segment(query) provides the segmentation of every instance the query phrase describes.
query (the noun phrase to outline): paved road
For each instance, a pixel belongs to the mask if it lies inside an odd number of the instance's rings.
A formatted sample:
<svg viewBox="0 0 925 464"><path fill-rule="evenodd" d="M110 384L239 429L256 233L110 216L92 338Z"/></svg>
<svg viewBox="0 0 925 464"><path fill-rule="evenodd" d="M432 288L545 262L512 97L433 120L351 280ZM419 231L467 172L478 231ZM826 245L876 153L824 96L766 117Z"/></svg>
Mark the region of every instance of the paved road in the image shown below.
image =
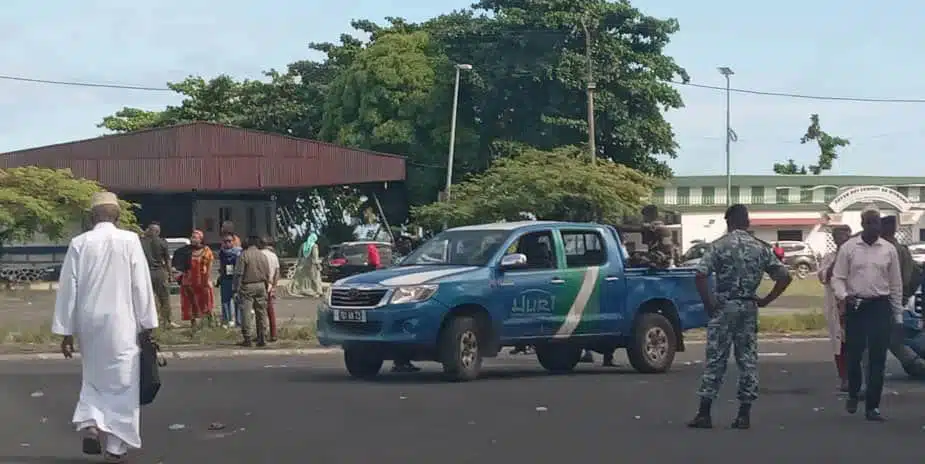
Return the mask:
<svg viewBox="0 0 925 464"><path fill-rule="evenodd" d="M751 431L685 429L683 424L694 410L699 346L680 359L675 370L666 375L641 375L622 369L586 368L570 376L549 376L539 370L531 357L508 357L492 361L487 378L470 384L443 384L432 364L421 374L387 375L375 383L347 380L337 356L285 358L174 361L165 369L165 390L157 403L143 412L145 449L138 454L137 463L292 463L369 464L527 462L716 463L742 454L751 463L814 462L916 462L922 458L919 444L925 431L925 385L895 378L888 383L884 409L891 421L877 425L842 413L840 398L833 393L832 371L824 343L765 343L762 347L762 394ZM0 364L0 406L5 414L0 427L0 463L80 463L78 438L68 425L78 387L77 365L65 361ZM727 388L715 419L725 425L734 413L731 388ZM224 430L209 431L212 422L225 424ZM185 426L180 430L170 430L175 423Z"/></svg>

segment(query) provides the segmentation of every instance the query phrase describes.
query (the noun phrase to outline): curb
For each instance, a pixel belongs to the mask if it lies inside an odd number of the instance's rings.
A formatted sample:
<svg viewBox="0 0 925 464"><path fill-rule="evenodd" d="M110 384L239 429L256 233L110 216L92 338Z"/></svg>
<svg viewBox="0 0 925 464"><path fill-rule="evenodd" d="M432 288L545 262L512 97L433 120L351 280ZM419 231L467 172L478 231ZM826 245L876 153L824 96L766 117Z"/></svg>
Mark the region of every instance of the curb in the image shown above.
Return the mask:
<svg viewBox="0 0 925 464"><path fill-rule="evenodd" d="M219 349L203 350L163 350L163 355L169 360L245 357L272 357L295 356L313 356L334 354L342 352L340 348L303 348L301 349L259 349L243 350L237 349L223 350ZM62 360L61 353L24 353L22 354L12 354L0 355L0 362L33 361L39 361ZM829 338L817 337L806 338L790 337L775 337L771 338L759 338L760 343L788 343L793 344L827 342ZM706 340L687 340L685 345L704 345ZM80 359L80 353L75 353L75 359Z"/></svg>

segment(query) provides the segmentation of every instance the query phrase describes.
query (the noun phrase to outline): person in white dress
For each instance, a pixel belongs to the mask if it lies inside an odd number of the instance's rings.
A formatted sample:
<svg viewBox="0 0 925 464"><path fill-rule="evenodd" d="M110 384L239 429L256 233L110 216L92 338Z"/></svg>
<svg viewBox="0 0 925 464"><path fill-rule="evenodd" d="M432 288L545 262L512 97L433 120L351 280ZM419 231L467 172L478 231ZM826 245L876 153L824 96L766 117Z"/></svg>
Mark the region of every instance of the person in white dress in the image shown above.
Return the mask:
<svg viewBox="0 0 925 464"><path fill-rule="evenodd" d="M116 228L120 213L118 199L113 193L94 193L91 203L93 229L72 239L62 265L52 328L53 333L64 336L60 349L66 358L73 357L75 338L79 343L82 366L82 386L72 421L83 435L83 450L85 454L102 455L107 462L123 462L130 448L140 448L140 353L138 338L142 332L149 332L158 326L158 315L148 267L138 234Z"/></svg>
<svg viewBox="0 0 925 464"><path fill-rule="evenodd" d="M827 323L827 327L840 384L839 388L843 392L848 392L848 384L845 360L844 325L840 315L836 298L831 284L832 270L839 249L851 236L851 228L846 225L838 225L833 228L831 232L836 249L822 258L817 275L824 288L824 313Z"/></svg>

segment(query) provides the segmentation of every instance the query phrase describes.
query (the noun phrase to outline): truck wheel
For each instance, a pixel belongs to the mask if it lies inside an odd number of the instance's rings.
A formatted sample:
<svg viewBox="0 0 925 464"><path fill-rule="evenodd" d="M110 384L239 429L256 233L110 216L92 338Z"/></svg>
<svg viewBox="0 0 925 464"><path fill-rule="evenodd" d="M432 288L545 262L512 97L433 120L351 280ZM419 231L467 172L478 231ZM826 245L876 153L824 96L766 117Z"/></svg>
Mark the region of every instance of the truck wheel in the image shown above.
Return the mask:
<svg viewBox="0 0 925 464"><path fill-rule="evenodd" d="M368 380L376 377L381 369L384 359L374 351L370 349L359 347L344 348L344 359L346 368L349 374L354 378Z"/></svg>
<svg viewBox="0 0 925 464"><path fill-rule="evenodd" d="M559 374L571 372L581 360L583 351L580 347L562 343L564 344L550 344L538 345L535 349L538 360L542 367L551 373Z"/></svg>
<svg viewBox="0 0 925 464"><path fill-rule="evenodd" d="M627 355L633 368L642 373L662 373L670 369L675 356L677 347L675 330L669 320L660 314L652 313L645 313L640 315L636 323L631 341L627 347Z"/></svg>
<svg viewBox="0 0 925 464"><path fill-rule="evenodd" d="M439 341L439 359L443 366L444 374L447 379L453 381L468 381L476 379L480 374L482 362L480 348L481 337L476 320L469 316L457 316L450 320L442 332Z"/></svg>
<svg viewBox="0 0 925 464"><path fill-rule="evenodd" d="M809 265L805 263L801 263L796 266L796 272L797 276L800 280L807 278L811 271L811 269Z"/></svg>

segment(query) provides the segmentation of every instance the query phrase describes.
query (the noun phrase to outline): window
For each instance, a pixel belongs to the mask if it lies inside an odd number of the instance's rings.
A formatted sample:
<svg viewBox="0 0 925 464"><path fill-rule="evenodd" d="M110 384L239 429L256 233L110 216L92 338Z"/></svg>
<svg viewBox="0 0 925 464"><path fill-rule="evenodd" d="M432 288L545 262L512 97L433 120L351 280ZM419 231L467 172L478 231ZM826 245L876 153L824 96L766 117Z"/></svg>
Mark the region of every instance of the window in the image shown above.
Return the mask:
<svg viewBox="0 0 925 464"><path fill-rule="evenodd" d="M231 221L232 219L231 208L229 207L220 207L219 210L219 222L222 223L226 221Z"/></svg>
<svg viewBox="0 0 925 464"><path fill-rule="evenodd" d="M828 203L829 202L833 201L837 194L837 188L833 187L826 187L824 191L824 202Z"/></svg>
<svg viewBox="0 0 925 464"><path fill-rule="evenodd" d="M257 229L257 225L256 212L254 207L247 207L247 228L249 236L255 236L258 234Z"/></svg>
<svg viewBox="0 0 925 464"><path fill-rule="evenodd" d="M557 269L557 263L551 231L539 231L525 234L517 240L516 245L515 252L524 254L527 258L527 266L525 270L534 270Z"/></svg>
<svg viewBox="0 0 925 464"><path fill-rule="evenodd" d="M777 188L776 191L776 204L786 204L790 202L789 196L790 194L790 188Z"/></svg>
<svg viewBox="0 0 925 464"><path fill-rule="evenodd" d="M764 204L764 186L752 186L751 189L751 204Z"/></svg>
<svg viewBox="0 0 925 464"><path fill-rule="evenodd" d="M812 186L802 186L800 192L800 203L813 203L813 195L814 191L812 190Z"/></svg>
<svg viewBox="0 0 925 464"><path fill-rule="evenodd" d="M919 229L919 241L921 242L925 242L925 229Z"/></svg>
<svg viewBox="0 0 925 464"><path fill-rule="evenodd" d="M603 247L603 240L600 234L595 231L561 231L563 241L567 266L571 268L576 267L582 267L597 266L606 263L607 259L606 252Z"/></svg>
<svg viewBox="0 0 925 464"><path fill-rule="evenodd" d="M702 192L701 205L715 205L715 187L702 187Z"/></svg>
<svg viewBox="0 0 925 464"><path fill-rule="evenodd" d="M652 199L653 204L664 204L665 192L665 188L657 188L653 190Z"/></svg>
<svg viewBox="0 0 925 464"><path fill-rule="evenodd" d="M740 187L738 186L732 186L731 189L730 194L729 203L732 204L740 202Z"/></svg>
<svg viewBox="0 0 925 464"><path fill-rule="evenodd" d="M909 196L909 187L897 187L896 190L899 193L904 196L908 198Z"/></svg>
<svg viewBox="0 0 925 464"><path fill-rule="evenodd" d="M677 205L690 205L690 187L677 187Z"/></svg>
<svg viewBox="0 0 925 464"><path fill-rule="evenodd" d="M792 241L799 242L803 241L803 230L777 230L777 241Z"/></svg>

